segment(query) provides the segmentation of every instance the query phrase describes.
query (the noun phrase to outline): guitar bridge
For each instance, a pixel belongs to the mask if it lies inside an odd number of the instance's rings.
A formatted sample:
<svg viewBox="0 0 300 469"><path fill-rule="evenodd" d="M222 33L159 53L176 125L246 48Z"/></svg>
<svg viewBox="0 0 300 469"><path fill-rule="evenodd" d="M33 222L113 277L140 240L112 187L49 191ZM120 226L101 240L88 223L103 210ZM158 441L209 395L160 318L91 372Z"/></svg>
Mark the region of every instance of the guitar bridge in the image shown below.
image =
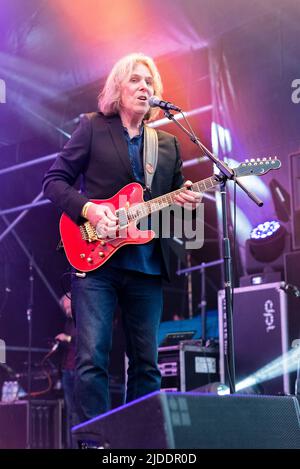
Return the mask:
<svg viewBox="0 0 300 469"><path fill-rule="evenodd" d="M91 222L86 222L83 224L79 226L81 234L83 240L90 242L97 241L98 239L97 233L95 228L89 223Z"/></svg>

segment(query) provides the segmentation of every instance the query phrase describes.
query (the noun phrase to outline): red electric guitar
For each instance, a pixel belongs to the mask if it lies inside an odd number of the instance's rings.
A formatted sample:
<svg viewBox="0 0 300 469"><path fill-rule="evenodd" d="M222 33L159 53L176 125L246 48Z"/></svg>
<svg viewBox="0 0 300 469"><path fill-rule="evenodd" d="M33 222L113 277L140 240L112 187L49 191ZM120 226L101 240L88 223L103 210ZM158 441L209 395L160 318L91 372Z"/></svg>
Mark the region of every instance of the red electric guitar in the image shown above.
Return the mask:
<svg viewBox="0 0 300 469"><path fill-rule="evenodd" d="M119 218L119 228L115 238L109 238L101 239L96 230L88 221L80 225L75 224L65 213L60 218L60 231L63 244L68 260L73 267L82 272L87 272L95 270L103 264L121 247L128 244L144 244L152 240L156 236L153 230L142 231L137 228L137 224L142 218L173 204L175 195L184 190L183 188L145 202L143 198L143 187L138 183L129 183L111 198L103 200L92 200L92 203L109 205L113 212ZM260 159L247 161L234 168L236 177L253 175L260 176L271 170L280 168L281 162L276 158ZM215 175L195 183L190 187L193 191L204 192L213 188L220 184L219 178Z"/></svg>

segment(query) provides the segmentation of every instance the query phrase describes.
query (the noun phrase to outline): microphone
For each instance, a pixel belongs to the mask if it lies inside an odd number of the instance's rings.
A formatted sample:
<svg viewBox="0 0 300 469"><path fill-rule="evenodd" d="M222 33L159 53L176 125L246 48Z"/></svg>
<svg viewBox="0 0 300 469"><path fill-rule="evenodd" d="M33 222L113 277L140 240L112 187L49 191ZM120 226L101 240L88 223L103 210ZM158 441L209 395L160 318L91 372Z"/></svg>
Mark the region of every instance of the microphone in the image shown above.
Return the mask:
<svg viewBox="0 0 300 469"><path fill-rule="evenodd" d="M169 102L161 100L157 96L153 96L148 100L150 107L159 107L164 110L172 110L176 111L181 112L181 109L175 105Z"/></svg>
<svg viewBox="0 0 300 469"><path fill-rule="evenodd" d="M49 353L51 354L55 352L59 346L60 345L60 341L56 340Z"/></svg>

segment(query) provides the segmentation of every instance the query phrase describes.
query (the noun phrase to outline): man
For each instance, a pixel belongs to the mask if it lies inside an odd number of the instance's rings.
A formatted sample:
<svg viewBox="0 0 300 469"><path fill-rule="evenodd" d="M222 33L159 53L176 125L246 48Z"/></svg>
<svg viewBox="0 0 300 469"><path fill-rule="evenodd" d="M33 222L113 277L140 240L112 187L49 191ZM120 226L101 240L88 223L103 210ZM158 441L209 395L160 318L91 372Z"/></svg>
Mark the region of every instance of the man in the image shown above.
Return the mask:
<svg viewBox="0 0 300 469"><path fill-rule="evenodd" d="M62 378L62 386L64 393L64 397L66 421L66 447L69 448L75 447L75 443L72 443L71 428L77 423L76 412L76 407L74 397L75 373L75 355L76 331L72 313L70 292L60 297L60 305L65 315L66 320L65 324L64 331L56 335L55 340L59 342L63 345L61 366Z"/></svg>
<svg viewBox="0 0 300 469"><path fill-rule="evenodd" d="M144 186L147 173L155 172L150 190L145 188L145 199L153 198L181 187L183 183L178 143L175 137L162 131L157 131L158 145L158 157L156 169L150 165L144 168L143 161L144 141L147 130L143 121L155 118L157 109L150 109L148 101L152 94L161 97L162 85L159 73L152 59L142 54L130 54L115 64L99 97L99 112L84 116L70 139L44 178L44 194L77 223L82 223L85 218L95 227L102 238L113 236L116 232L118 220L109 206L93 204L89 199L108 199L128 183L136 181ZM122 318L126 341L126 352L129 360L126 402L160 389L160 374L157 364L157 338L162 309L162 276L168 277L168 247L165 239L155 239L148 244L124 246L97 270L90 272L83 278L74 276L72 287L72 308L76 318L77 338L76 368L77 372L76 395L79 416L82 421L93 417L108 410L108 362L111 343L113 317L117 301L122 309ZM187 189L176 196L176 203L180 205L188 204L193 209L199 204L201 195ZM80 174L82 178L81 193L77 192L73 185Z"/></svg>

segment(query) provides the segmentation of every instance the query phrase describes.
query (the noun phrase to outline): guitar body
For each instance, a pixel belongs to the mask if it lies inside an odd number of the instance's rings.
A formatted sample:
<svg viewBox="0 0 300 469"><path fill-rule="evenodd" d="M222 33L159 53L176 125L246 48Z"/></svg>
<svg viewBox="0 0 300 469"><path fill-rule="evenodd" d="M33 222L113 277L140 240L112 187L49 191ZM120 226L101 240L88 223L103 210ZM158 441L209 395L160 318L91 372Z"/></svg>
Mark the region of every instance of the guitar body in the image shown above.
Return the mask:
<svg viewBox="0 0 300 469"><path fill-rule="evenodd" d="M118 218L120 228L115 238L109 238L101 239L92 225L87 221L81 225L77 225L64 213L60 220L60 233L68 261L76 269L82 272L90 272L100 267L121 247L128 244L144 244L152 240L156 233L152 230L138 230L137 225L139 220L150 214L174 203L174 198L177 193L186 189L181 188L168 194L157 197L151 201L144 202L142 185L135 183L129 183L111 198L103 200L92 200L93 203L107 205ZM234 176L238 178L244 176L254 175L261 176L272 170L281 168L281 162L276 158L269 157L261 159L246 161L234 169ZM220 179L215 175L193 184L192 189L202 193L219 185Z"/></svg>
<svg viewBox="0 0 300 469"><path fill-rule="evenodd" d="M128 244L144 244L152 240L155 236L155 232L151 230L141 231L136 227L137 223L133 221L127 226L119 231L116 238L97 239L95 230L90 232L91 225L87 222L79 226L74 222L64 213L61 217L60 222L60 233L67 258L70 264L76 269L82 272L89 272L98 268L102 265L121 247ZM111 209L113 213L120 209L128 210L128 208L144 202L143 195L143 189L141 185L137 183L130 183L124 187L111 198L102 200L91 200L93 203L101 205L108 205ZM93 234L87 239L87 232Z"/></svg>

